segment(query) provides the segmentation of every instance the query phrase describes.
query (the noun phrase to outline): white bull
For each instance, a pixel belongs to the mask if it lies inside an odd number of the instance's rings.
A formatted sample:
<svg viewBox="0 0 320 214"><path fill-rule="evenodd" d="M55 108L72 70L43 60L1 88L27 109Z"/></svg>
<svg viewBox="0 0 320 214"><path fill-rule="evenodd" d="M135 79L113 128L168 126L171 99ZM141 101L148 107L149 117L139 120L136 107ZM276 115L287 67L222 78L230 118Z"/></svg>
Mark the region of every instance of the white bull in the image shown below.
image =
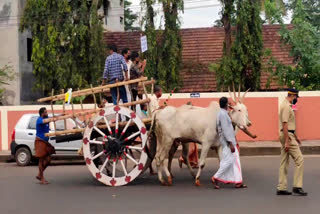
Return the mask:
<svg viewBox="0 0 320 214"><path fill-rule="evenodd" d="M158 178L162 184L166 184L161 171L165 172L168 180L168 184L171 185L172 181L171 175L166 165L164 165L164 161L167 156L172 145L175 140L179 140L183 143L194 142L201 144L202 146L199 164L199 168L195 179L195 183L198 187L200 184L200 180L199 180L201 172L205 165L205 160L209 150L213 146L218 147L220 144L216 129L216 119L217 115L220 110L219 104L216 102L211 102L209 106L206 108L197 107L186 105L176 108L170 106L156 112L153 116L153 123L154 129L158 142L156 156L155 156L158 172ZM245 130L251 123L249 120L246 106L239 99L229 112L233 123L239 128Z"/></svg>

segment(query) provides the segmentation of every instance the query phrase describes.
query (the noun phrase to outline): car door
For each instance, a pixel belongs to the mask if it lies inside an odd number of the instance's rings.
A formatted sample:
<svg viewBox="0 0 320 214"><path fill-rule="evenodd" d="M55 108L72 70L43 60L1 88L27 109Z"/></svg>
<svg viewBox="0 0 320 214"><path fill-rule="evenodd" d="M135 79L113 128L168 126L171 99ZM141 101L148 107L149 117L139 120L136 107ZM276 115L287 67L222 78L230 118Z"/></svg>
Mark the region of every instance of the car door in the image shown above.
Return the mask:
<svg viewBox="0 0 320 214"><path fill-rule="evenodd" d="M82 135L81 133L79 134L70 134L66 135L58 136L55 137L55 147L57 151L63 151L67 152L72 151L76 151L81 147L82 141ZM64 124L64 120L62 120L56 121L56 129L57 131L61 131L68 129L73 129L77 127L72 119L67 119L66 122L67 126L66 129L65 129ZM51 127L53 125L52 123ZM53 129L54 131L54 126Z"/></svg>
<svg viewBox="0 0 320 214"><path fill-rule="evenodd" d="M83 140L82 142L83 137L82 133L75 133L77 134L72 134L68 135L69 144L69 148L75 151L76 151L81 148L82 144ZM79 128L81 127L77 127L76 123L71 119L69 119L71 118L67 119L67 129L72 129ZM80 123L82 121L78 121L80 125Z"/></svg>
<svg viewBox="0 0 320 214"><path fill-rule="evenodd" d="M27 125L24 125L25 129L17 129L16 132L16 139L20 141L23 141L23 144L28 145L31 151L34 152L34 145L36 134L36 122L38 118L38 116L31 116L29 120L28 121Z"/></svg>

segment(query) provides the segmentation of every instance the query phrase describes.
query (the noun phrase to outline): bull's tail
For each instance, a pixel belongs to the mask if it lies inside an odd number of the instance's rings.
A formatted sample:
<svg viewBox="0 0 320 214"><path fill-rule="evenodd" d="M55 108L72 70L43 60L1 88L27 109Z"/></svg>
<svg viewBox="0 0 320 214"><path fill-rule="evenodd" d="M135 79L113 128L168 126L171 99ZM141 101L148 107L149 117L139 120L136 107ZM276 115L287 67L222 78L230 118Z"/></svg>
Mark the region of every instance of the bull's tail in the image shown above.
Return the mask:
<svg viewBox="0 0 320 214"><path fill-rule="evenodd" d="M153 132L154 127L156 118L156 113L158 112L156 111L152 114L152 118L151 125L149 130L148 137L149 139L149 137Z"/></svg>
<svg viewBox="0 0 320 214"><path fill-rule="evenodd" d="M148 139L150 143L149 142L149 146L150 147L146 146L145 150L147 154L150 161L150 165L155 156L157 141L155 134L153 129L154 129L156 117L156 111L152 116L151 126L150 127L147 138Z"/></svg>

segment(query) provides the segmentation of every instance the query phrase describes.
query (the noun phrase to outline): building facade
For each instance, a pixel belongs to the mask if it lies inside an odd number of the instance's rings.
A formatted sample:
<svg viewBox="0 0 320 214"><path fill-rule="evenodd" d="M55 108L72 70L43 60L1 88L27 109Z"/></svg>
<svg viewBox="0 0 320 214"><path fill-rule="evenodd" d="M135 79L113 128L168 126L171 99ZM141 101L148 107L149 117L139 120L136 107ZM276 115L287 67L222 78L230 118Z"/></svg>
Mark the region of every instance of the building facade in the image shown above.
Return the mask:
<svg viewBox="0 0 320 214"><path fill-rule="evenodd" d="M103 0L103 4L99 11L99 13L104 15L104 20L103 18L104 23L104 27L105 31L114 32L123 32L124 30L124 0Z"/></svg>
<svg viewBox="0 0 320 214"><path fill-rule="evenodd" d="M16 105L22 103L27 103L39 96L40 93L32 92L32 88L34 80L34 77L32 73L31 50L32 50L32 41L30 32L19 32L19 22L26 0L0 0L0 39L1 43L0 54L0 67L7 65L11 66L13 71L16 75L14 80L3 86L6 90L4 94L3 105Z"/></svg>

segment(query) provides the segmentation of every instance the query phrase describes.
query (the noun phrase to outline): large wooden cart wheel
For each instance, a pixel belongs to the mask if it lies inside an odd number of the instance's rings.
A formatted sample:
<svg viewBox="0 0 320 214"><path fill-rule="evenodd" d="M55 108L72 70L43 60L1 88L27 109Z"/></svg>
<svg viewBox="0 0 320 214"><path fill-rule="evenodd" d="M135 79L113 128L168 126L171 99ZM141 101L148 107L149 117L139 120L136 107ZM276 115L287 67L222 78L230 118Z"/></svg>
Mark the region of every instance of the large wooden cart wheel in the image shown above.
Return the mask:
<svg viewBox="0 0 320 214"><path fill-rule="evenodd" d="M116 106L108 107L100 111L99 115L91 120L85 130L83 138L83 147L84 157L89 170L98 181L110 186L120 186L128 184L141 174L144 169L148 159L148 156L145 150L147 143L147 130L144 123L142 121L134 112L127 108ZM93 146L97 146L101 149L95 153L91 150ZM120 119L126 117L126 123L120 122ZM104 130L99 124L103 123L106 127ZM101 162L96 165L96 161Z"/></svg>

